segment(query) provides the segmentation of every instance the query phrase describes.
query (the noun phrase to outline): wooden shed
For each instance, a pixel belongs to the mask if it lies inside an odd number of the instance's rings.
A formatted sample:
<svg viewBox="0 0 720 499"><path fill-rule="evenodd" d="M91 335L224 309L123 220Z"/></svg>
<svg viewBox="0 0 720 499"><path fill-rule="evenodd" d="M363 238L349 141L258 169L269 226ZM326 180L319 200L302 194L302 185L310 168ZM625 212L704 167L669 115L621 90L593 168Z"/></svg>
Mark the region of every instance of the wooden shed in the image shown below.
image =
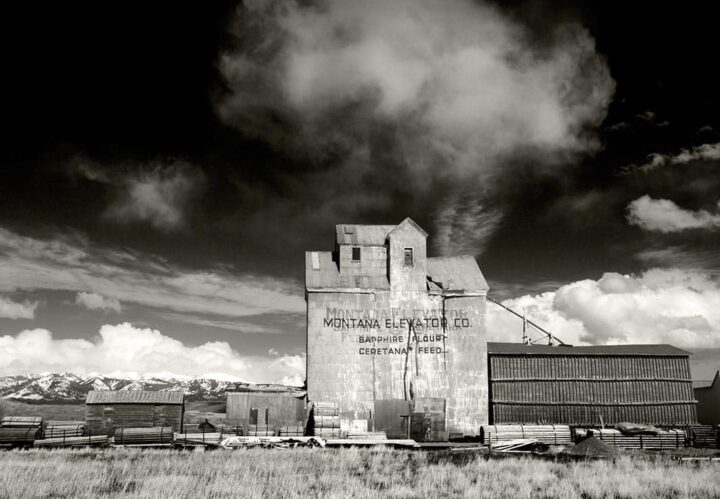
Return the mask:
<svg viewBox="0 0 720 499"><path fill-rule="evenodd" d="M711 383L704 383L703 386L699 386L694 388L695 397L698 402L697 410L698 414L698 422L702 424L720 424L720 371L717 371Z"/></svg>
<svg viewBox="0 0 720 499"><path fill-rule="evenodd" d="M163 427L172 427L174 431L181 432L183 427L184 405L184 393L179 391L89 391L86 400L86 425L91 434L112 434L116 428Z"/></svg>
<svg viewBox="0 0 720 499"><path fill-rule="evenodd" d="M306 417L305 392L227 392L227 421L237 424L248 425L291 426L304 424Z"/></svg>

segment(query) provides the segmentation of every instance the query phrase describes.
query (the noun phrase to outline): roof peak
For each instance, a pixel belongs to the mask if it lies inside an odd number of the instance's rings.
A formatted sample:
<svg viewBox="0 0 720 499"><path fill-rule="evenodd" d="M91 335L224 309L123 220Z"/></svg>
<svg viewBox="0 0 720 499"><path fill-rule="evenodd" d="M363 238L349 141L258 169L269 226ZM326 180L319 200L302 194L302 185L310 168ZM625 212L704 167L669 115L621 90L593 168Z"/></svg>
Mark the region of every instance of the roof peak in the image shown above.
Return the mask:
<svg viewBox="0 0 720 499"><path fill-rule="evenodd" d="M408 225L414 228L424 236L424 237L428 237L428 233L423 229L413 220L409 217L406 217L403 221L398 224L390 233L394 232L404 226Z"/></svg>

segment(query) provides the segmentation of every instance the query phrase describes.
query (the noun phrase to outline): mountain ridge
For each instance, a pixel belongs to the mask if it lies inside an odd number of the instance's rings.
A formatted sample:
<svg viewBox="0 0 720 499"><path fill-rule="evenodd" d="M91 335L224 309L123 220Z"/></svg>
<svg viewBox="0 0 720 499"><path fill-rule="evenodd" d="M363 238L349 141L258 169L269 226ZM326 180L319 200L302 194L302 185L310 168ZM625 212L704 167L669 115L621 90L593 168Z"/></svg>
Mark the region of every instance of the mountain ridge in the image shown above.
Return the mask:
<svg viewBox="0 0 720 499"><path fill-rule="evenodd" d="M297 388L280 385L254 384L196 377L147 376L135 379L96 374L82 375L70 373L43 373L0 377L0 398L31 403L77 403L84 402L88 392L92 390L115 390L184 391L187 401L207 401L224 400L226 389L250 391L263 390L293 390Z"/></svg>

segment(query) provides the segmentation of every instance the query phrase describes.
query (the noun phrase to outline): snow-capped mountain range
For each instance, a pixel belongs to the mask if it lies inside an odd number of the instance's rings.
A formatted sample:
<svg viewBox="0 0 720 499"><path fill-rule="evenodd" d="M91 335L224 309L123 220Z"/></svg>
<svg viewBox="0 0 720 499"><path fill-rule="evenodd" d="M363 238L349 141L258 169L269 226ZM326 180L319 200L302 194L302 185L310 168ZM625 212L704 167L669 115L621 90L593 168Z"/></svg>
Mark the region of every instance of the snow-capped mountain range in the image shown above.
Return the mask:
<svg viewBox="0 0 720 499"><path fill-rule="evenodd" d="M83 402L88 392L92 390L122 390L183 391L186 395L187 400L220 400L225 398L225 390L231 382L212 379L194 378L180 378L148 376L137 379L126 379L101 375L78 375L70 373L60 374L36 374L0 377L0 398L10 399L36 403L70 403Z"/></svg>

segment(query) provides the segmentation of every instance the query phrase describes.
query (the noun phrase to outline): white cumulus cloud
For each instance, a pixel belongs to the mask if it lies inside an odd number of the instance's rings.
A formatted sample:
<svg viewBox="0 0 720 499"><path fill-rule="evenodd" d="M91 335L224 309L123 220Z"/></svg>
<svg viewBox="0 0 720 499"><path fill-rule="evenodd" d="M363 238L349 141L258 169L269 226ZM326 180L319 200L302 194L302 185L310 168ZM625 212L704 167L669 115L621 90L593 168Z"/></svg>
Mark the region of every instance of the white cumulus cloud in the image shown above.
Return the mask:
<svg viewBox="0 0 720 499"><path fill-rule="evenodd" d="M9 375L32 372L110 373L134 377L149 373L164 373L182 376L232 377L254 382L270 383L292 378L301 379L305 373L305 361L302 355L285 355L271 357L249 356L232 349L228 343L223 341L209 342L195 346L189 346L156 330L135 327L127 322L115 325L105 325L100 328L98 337L91 340L81 339L55 339L50 331L43 329L25 330L15 335L0 336L0 375Z"/></svg>
<svg viewBox="0 0 720 499"><path fill-rule="evenodd" d="M0 296L0 318L17 319L33 319L35 316L35 311L38 305L38 302L32 302L28 301L20 302L16 302L8 298Z"/></svg>
<svg viewBox="0 0 720 499"><path fill-rule="evenodd" d="M672 154L652 153L648 155L647 162L637 168L633 165L625 169L630 171L636 168L641 171L648 172L657 168L669 165L685 164L694 161L703 161L720 160L720 143L708 143L689 148L681 149L679 152Z"/></svg>
<svg viewBox="0 0 720 499"><path fill-rule="evenodd" d="M683 231L690 229L714 229L720 227L720 212L712 213L705 210L694 211L681 208L671 200L661 199L653 199L647 194L629 203L627 210L627 217L629 222L646 230L666 233Z"/></svg>
<svg viewBox="0 0 720 499"><path fill-rule="evenodd" d="M115 298L106 297L96 293L88 292L80 292L76 294L75 304L83 307L89 310L96 310L120 312L122 308L120 302Z"/></svg>
<svg viewBox="0 0 720 499"><path fill-rule="evenodd" d="M652 269L638 276L607 273L597 280L584 280L561 286L557 290L534 295L528 295L504 301L505 305L522 313L567 343L576 344L668 343L683 348L720 348L720 279L701 272L679 269ZM488 304L488 332L493 341L520 341L522 328L520 320L492 304Z"/></svg>

